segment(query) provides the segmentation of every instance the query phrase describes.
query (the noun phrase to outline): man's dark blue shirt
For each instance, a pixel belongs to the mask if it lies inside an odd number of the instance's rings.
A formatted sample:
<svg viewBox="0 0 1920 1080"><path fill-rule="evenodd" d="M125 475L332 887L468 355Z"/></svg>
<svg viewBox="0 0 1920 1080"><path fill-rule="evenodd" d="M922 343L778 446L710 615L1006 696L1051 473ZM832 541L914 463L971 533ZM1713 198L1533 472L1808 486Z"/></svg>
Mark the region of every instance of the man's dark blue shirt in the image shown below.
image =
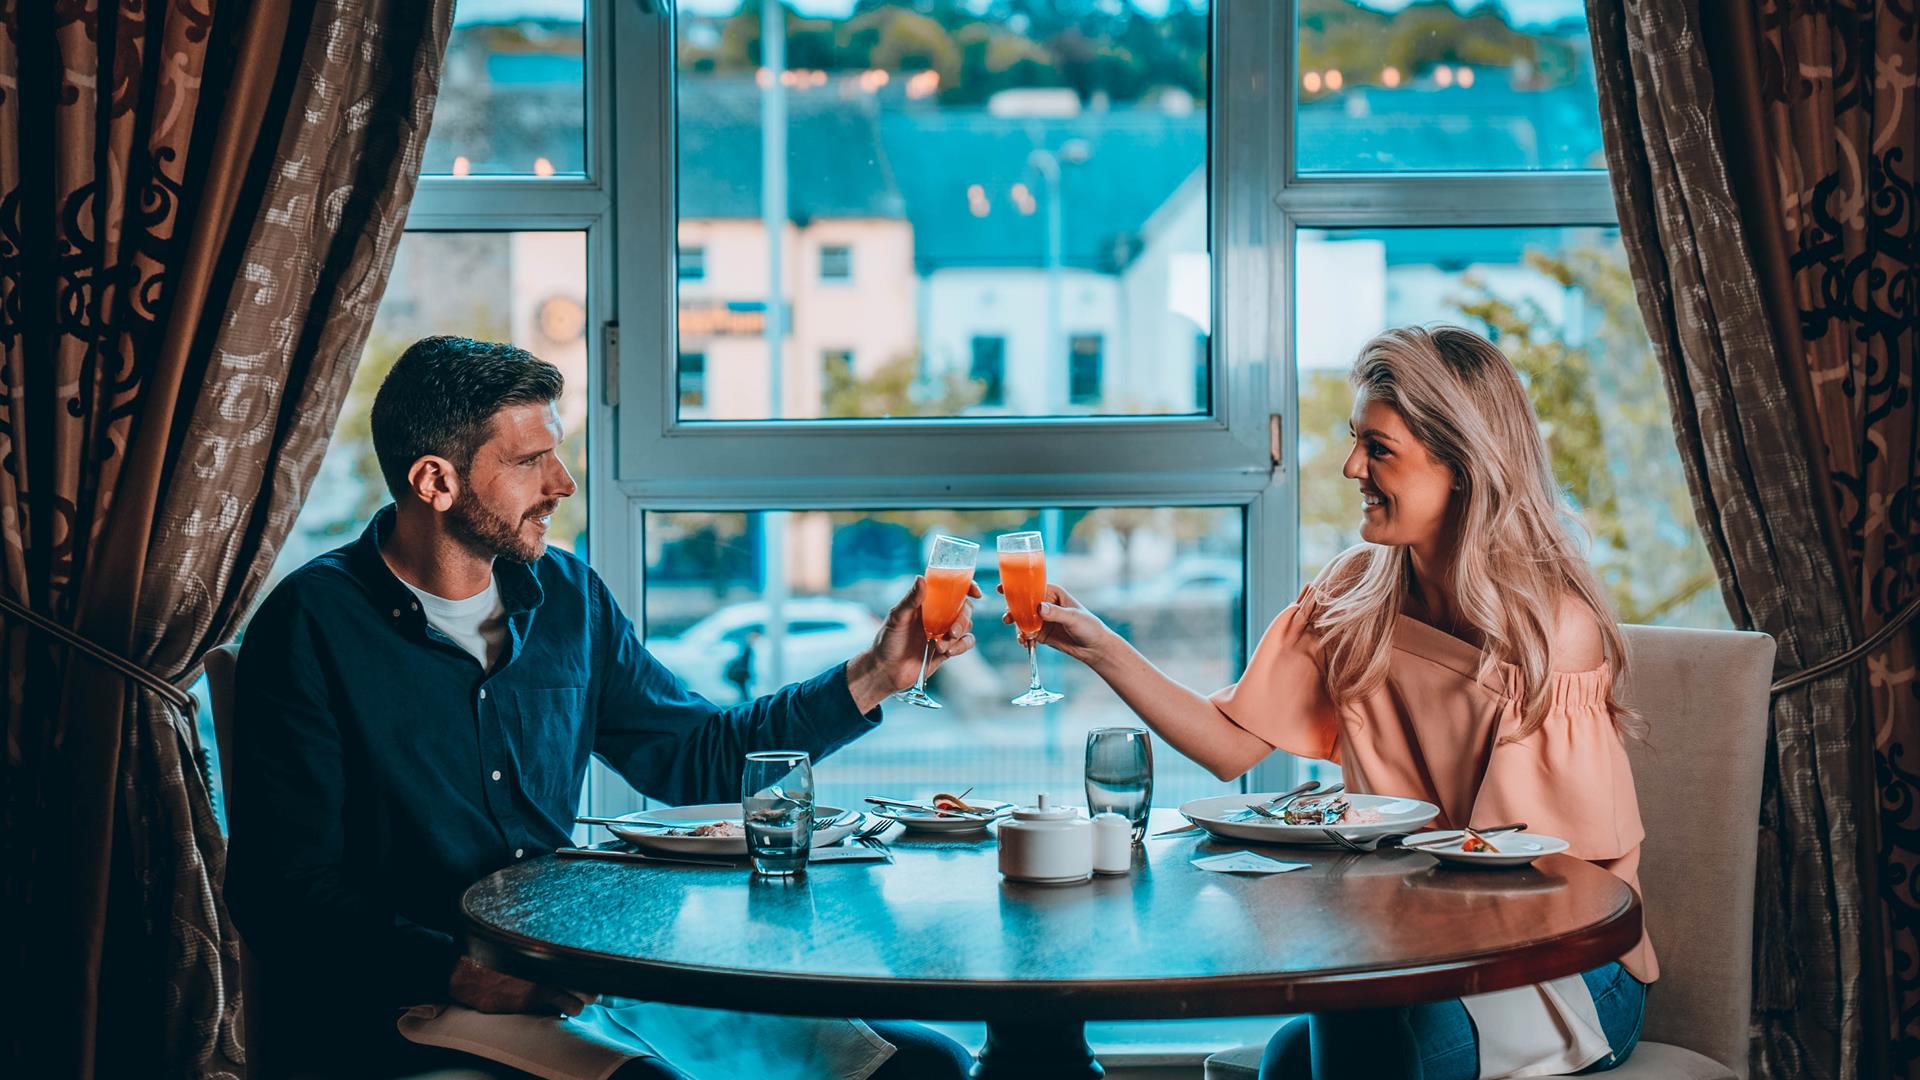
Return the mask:
<svg viewBox="0 0 1920 1080"><path fill-rule="evenodd" d="M281 581L249 623L237 669L228 898L242 934L280 983L317 1008L376 1010L446 998L448 973L461 952L458 901L466 886L507 864L569 844L590 753L598 756L644 794L671 804L737 800L744 753L775 747L807 750L817 759L875 726L879 712L862 716L848 691L844 665L765 697L723 709L694 693L646 652L600 578L579 558L553 548L533 564L496 560L495 576L507 614L508 642L491 671L430 624L380 554L396 513L383 508L357 541L313 560Z"/></svg>

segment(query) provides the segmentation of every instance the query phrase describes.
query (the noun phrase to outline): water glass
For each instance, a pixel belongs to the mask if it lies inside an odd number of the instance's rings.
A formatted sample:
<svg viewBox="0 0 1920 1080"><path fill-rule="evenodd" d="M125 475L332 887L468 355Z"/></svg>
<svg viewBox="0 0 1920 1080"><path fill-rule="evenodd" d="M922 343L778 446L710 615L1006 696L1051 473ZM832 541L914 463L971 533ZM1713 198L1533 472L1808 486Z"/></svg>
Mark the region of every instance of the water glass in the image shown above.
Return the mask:
<svg viewBox="0 0 1920 1080"><path fill-rule="evenodd" d="M1086 746L1085 786L1089 816L1112 810L1131 822L1133 843L1139 844L1143 838L1150 809L1153 777L1151 742L1148 731L1135 727L1105 727L1089 731Z"/></svg>
<svg viewBox="0 0 1920 1080"><path fill-rule="evenodd" d="M742 800L747 847L754 870L763 875L784 876L804 872L810 851L815 791L809 755L798 751L767 751L746 754L742 785Z"/></svg>

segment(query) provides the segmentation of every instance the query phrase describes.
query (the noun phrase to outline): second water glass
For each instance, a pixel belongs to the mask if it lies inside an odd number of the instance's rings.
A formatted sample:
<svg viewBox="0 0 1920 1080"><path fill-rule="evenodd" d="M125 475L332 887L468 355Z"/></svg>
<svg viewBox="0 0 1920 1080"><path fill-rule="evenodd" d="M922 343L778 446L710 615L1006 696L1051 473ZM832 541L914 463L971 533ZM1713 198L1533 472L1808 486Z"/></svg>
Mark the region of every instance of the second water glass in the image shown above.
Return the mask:
<svg viewBox="0 0 1920 1080"><path fill-rule="evenodd" d="M803 872L810 853L813 829L814 785L809 754L796 751L767 751L747 754L742 782L742 803L747 847L754 870L763 875L784 876Z"/></svg>
<svg viewBox="0 0 1920 1080"><path fill-rule="evenodd" d="M1135 727L1107 727L1090 730L1086 745L1085 788L1090 816L1109 810L1128 818L1132 828L1132 839L1137 845L1143 838L1151 805L1153 774L1151 740L1148 731Z"/></svg>

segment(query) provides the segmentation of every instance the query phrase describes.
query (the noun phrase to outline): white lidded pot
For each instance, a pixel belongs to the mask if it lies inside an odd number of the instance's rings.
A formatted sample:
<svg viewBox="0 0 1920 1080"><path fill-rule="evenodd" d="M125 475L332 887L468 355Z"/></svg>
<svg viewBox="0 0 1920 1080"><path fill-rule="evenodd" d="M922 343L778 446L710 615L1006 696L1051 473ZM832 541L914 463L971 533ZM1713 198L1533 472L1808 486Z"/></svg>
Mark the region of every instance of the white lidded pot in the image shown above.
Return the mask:
<svg viewBox="0 0 1920 1080"><path fill-rule="evenodd" d="M1079 815L1073 807L1052 805L1048 794L1038 794L1035 806L1015 808L1011 818L998 826L999 870L1007 880L1048 884L1071 884L1090 880L1093 869L1093 829L1091 821Z"/></svg>

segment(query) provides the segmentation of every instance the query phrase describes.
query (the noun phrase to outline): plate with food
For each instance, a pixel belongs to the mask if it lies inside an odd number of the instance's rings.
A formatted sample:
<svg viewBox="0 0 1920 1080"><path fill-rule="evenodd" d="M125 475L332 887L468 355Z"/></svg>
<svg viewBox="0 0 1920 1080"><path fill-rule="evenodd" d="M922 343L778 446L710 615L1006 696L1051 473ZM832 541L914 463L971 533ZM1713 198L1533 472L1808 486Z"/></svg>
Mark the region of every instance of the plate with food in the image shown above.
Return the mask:
<svg viewBox="0 0 1920 1080"><path fill-rule="evenodd" d="M1431 855L1450 865L1484 868L1526 866L1542 856L1566 851L1570 845L1565 840L1550 835L1527 832L1500 833L1483 837L1458 830L1443 830L1409 838L1409 844L1415 849Z"/></svg>
<svg viewBox="0 0 1920 1080"><path fill-rule="evenodd" d="M1330 830L1357 842L1389 834L1414 832L1438 815L1439 807L1420 800L1390 796L1338 792L1325 795L1304 795L1276 809L1277 817L1268 817L1248 811L1253 806L1267 807L1286 793L1274 792L1219 796L1191 801L1178 808L1185 818L1218 839L1295 846L1332 847L1337 843L1328 836Z"/></svg>
<svg viewBox="0 0 1920 1080"><path fill-rule="evenodd" d="M613 834L639 847L668 853L745 856L747 852L741 803L698 805L655 809L622 816L622 823L606 825ZM815 805L814 812L815 829L811 838L813 847L829 846L855 831L862 816L833 806Z"/></svg>
<svg viewBox="0 0 1920 1080"><path fill-rule="evenodd" d="M950 833L978 832L1011 812L1013 803L985 800L940 792L926 799L903 800L880 797L869 798L870 811L874 816L896 821L911 831Z"/></svg>

